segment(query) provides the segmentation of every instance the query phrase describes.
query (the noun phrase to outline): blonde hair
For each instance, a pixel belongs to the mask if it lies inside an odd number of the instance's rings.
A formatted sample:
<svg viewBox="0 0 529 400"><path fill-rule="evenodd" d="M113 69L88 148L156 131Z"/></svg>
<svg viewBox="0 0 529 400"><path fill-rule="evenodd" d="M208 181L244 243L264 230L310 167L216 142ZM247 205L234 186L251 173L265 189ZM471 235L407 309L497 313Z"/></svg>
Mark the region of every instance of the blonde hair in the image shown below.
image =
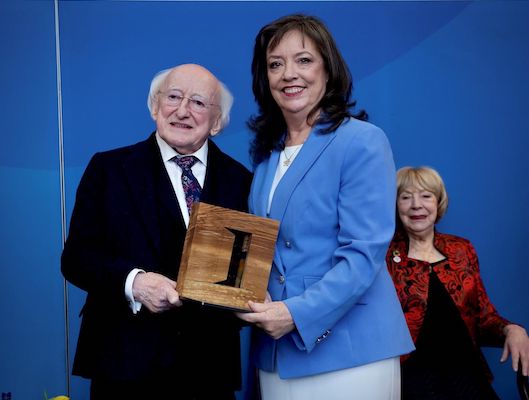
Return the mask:
<svg viewBox="0 0 529 400"><path fill-rule="evenodd" d="M412 167L408 166L402 168L397 171L397 198L404 189L411 186L420 189L426 190L434 194L438 202L436 224L444 215L448 206L448 197L444 183L441 177L437 171L430 167L425 166L417 167Z"/></svg>

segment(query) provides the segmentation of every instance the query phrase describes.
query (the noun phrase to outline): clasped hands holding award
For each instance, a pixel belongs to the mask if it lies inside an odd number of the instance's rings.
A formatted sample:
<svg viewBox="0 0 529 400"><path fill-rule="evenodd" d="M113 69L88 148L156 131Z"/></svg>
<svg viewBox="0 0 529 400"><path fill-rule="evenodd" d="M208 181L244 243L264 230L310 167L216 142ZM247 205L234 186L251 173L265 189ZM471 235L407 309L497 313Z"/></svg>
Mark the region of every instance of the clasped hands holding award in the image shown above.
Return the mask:
<svg viewBox="0 0 529 400"><path fill-rule="evenodd" d="M133 288L134 296L150 311L156 313L160 313L183 304L176 289L176 282L162 275L151 272L147 272L136 277ZM270 296L267 292L265 303L247 302L252 312L246 313L237 313L238 317L247 322L255 324L257 327L262 329L274 339L278 339L294 329L294 325L291 314L283 302L272 302Z"/></svg>

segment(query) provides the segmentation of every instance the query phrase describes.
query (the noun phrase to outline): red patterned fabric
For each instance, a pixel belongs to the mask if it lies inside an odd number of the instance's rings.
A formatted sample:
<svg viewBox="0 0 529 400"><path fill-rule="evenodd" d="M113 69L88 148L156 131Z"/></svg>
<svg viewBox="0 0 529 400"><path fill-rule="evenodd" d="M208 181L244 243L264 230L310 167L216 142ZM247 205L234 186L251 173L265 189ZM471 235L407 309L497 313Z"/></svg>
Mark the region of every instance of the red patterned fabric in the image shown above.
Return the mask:
<svg viewBox="0 0 529 400"><path fill-rule="evenodd" d="M437 263L435 269L439 278L460 312L475 346L502 346L505 339L502 328L511 323L500 316L489 299L480 276L478 260L474 247L468 240L456 236L435 232L434 241L435 248L447 258L443 261ZM424 319L427 306L429 281L430 263L407 258L408 246L407 234L399 230L395 235L388 250L386 258L388 269L393 279L414 343L417 339Z"/></svg>

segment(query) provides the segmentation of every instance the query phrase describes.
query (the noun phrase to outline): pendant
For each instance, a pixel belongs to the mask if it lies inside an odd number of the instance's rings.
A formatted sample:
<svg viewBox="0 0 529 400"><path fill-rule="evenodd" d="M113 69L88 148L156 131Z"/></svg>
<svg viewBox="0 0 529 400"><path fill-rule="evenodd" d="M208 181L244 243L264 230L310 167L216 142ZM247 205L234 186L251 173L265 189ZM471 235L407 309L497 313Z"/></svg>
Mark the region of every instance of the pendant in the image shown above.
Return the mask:
<svg viewBox="0 0 529 400"><path fill-rule="evenodd" d="M287 159L283 161L283 165L286 167L288 167L290 165L290 161L291 160Z"/></svg>

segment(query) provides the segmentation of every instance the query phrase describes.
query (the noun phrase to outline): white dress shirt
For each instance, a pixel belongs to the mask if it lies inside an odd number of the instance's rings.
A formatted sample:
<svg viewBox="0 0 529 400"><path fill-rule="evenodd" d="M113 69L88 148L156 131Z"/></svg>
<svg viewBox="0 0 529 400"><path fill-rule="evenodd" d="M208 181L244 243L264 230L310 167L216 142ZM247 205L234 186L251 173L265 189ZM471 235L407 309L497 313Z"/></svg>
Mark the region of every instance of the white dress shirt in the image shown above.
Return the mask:
<svg viewBox="0 0 529 400"><path fill-rule="evenodd" d="M182 170L172 159L175 157L183 157L159 136L158 132L156 132L156 138L161 154L162 159L177 198L179 207L187 228L189 221L189 215L184 192L181 180ZM203 187L206 173L208 149L208 141L206 140L200 149L191 154L186 154L186 156L195 156L199 161L194 164L191 169L202 189ZM134 268L127 276L125 284L125 294L134 315L141 309L142 304L134 299L132 288L134 279L138 273L146 272L140 268Z"/></svg>

